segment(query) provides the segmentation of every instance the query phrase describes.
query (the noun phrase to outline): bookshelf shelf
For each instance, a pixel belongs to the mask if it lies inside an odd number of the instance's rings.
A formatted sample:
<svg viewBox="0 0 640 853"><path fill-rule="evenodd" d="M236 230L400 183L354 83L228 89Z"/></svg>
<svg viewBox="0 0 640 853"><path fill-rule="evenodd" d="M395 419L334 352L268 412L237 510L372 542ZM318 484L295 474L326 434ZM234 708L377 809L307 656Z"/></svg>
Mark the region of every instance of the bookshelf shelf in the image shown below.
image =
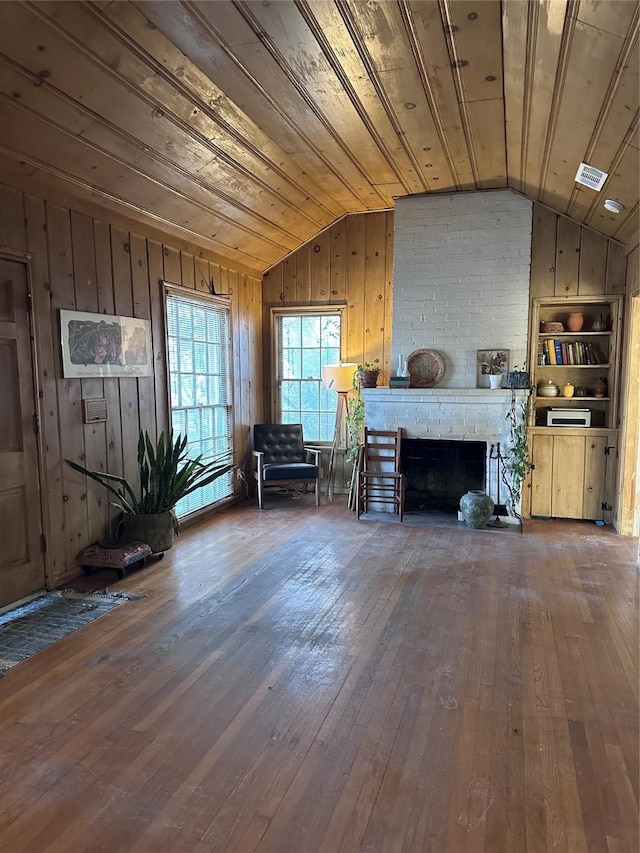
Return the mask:
<svg viewBox="0 0 640 853"><path fill-rule="evenodd" d="M552 368L573 369L578 369L587 368L592 369L596 368L608 370L612 365L608 363L606 364L552 364L538 365L538 370L543 370Z"/></svg>
<svg viewBox="0 0 640 853"><path fill-rule="evenodd" d="M547 338L579 339L585 337L604 337L612 335L613 331L599 331L595 332L591 331L581 331L579 332L559 332L555 333L545 332L547 333L540 332L538 336L542 339Z"/></svg>

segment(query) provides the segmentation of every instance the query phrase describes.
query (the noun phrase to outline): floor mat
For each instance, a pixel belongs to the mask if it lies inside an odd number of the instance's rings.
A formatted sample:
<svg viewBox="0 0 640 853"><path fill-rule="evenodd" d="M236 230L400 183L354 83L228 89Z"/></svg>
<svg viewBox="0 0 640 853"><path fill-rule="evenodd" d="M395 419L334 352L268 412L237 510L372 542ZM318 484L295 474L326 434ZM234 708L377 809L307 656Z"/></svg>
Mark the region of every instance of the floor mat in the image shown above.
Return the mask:
<svg viewBox="0 0 640 853"><path fill-rule="evenodd" d="M0 676L9 669L128 600L142 597L118 593L97 592L85 593L70 590L64 590L47 593L0 615Z"/></svg>

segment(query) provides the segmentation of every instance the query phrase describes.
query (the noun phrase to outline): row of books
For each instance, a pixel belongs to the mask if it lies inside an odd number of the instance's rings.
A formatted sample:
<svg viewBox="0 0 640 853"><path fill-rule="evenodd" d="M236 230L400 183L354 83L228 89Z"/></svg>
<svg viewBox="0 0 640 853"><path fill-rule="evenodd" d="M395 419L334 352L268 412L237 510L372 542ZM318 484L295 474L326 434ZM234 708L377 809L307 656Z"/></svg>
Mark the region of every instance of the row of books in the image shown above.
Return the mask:
<svg viewBox="0 0 640 853"><path fill-rule="evenodd" d="M567 342L549 338L539 342L538 349L538 363L546 365L597 365L606 363L597 346L590 342L582 341Z"/></svg>

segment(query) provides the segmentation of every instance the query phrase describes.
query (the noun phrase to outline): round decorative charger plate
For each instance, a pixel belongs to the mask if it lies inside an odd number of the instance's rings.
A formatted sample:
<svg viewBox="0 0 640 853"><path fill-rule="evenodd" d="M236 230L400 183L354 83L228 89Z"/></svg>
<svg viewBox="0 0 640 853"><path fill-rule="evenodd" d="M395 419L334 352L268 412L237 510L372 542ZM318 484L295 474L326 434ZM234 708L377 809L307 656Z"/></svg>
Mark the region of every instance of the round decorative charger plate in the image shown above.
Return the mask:
<svg viewBox="0 0 640 853"><path fill-rule="evenodd" d="M420 349L411 353L407 359L407 367L409 371L411 387L422 388L426 388L434 386L442 379L445 369L445 364L441 355L436 351L428 349Z"/></svg>

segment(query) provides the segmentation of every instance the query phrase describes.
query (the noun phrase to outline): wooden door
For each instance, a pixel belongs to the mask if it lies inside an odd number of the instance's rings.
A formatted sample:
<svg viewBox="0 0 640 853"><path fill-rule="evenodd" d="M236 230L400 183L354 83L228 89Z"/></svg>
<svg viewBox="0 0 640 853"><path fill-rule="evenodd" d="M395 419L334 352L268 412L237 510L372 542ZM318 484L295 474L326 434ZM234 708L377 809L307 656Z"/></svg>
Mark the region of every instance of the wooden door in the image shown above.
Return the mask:
<svg viewBox="0 0 640 853"><path fill-rule="evenodd" d="M574 436L555 435L553 449L552 516L564 518L583 518L585 464L585 439L582 435Z"/></svg>
<svg viewBox="0 0 640 853"><path fill-rule="evenodd" d="M41 550L41 509L39 493L38 455L35 428L36 408L28 304L27 270L24 264L0 258L0 539L0 607L13 602L45 587L44 562Z"/></svg>
<svg viewBox="0 0 640 853"><path fill-rule="evenodd" d="M553 435L534 434L532 438L531 460L534 466L530 476L529 484L531 491L530 516L550 517L552 513L552 485L553 463Z"/></svg>
<svg viewBox="0 0 640 853"><path fill-rule="evenodd" d="M605 453L605 449L610 440L605 436L586 437L585 450L585 464L583 519L603 519L603 504L607 498L606 484L607 480L607 463L609 458Z"/></svg>

